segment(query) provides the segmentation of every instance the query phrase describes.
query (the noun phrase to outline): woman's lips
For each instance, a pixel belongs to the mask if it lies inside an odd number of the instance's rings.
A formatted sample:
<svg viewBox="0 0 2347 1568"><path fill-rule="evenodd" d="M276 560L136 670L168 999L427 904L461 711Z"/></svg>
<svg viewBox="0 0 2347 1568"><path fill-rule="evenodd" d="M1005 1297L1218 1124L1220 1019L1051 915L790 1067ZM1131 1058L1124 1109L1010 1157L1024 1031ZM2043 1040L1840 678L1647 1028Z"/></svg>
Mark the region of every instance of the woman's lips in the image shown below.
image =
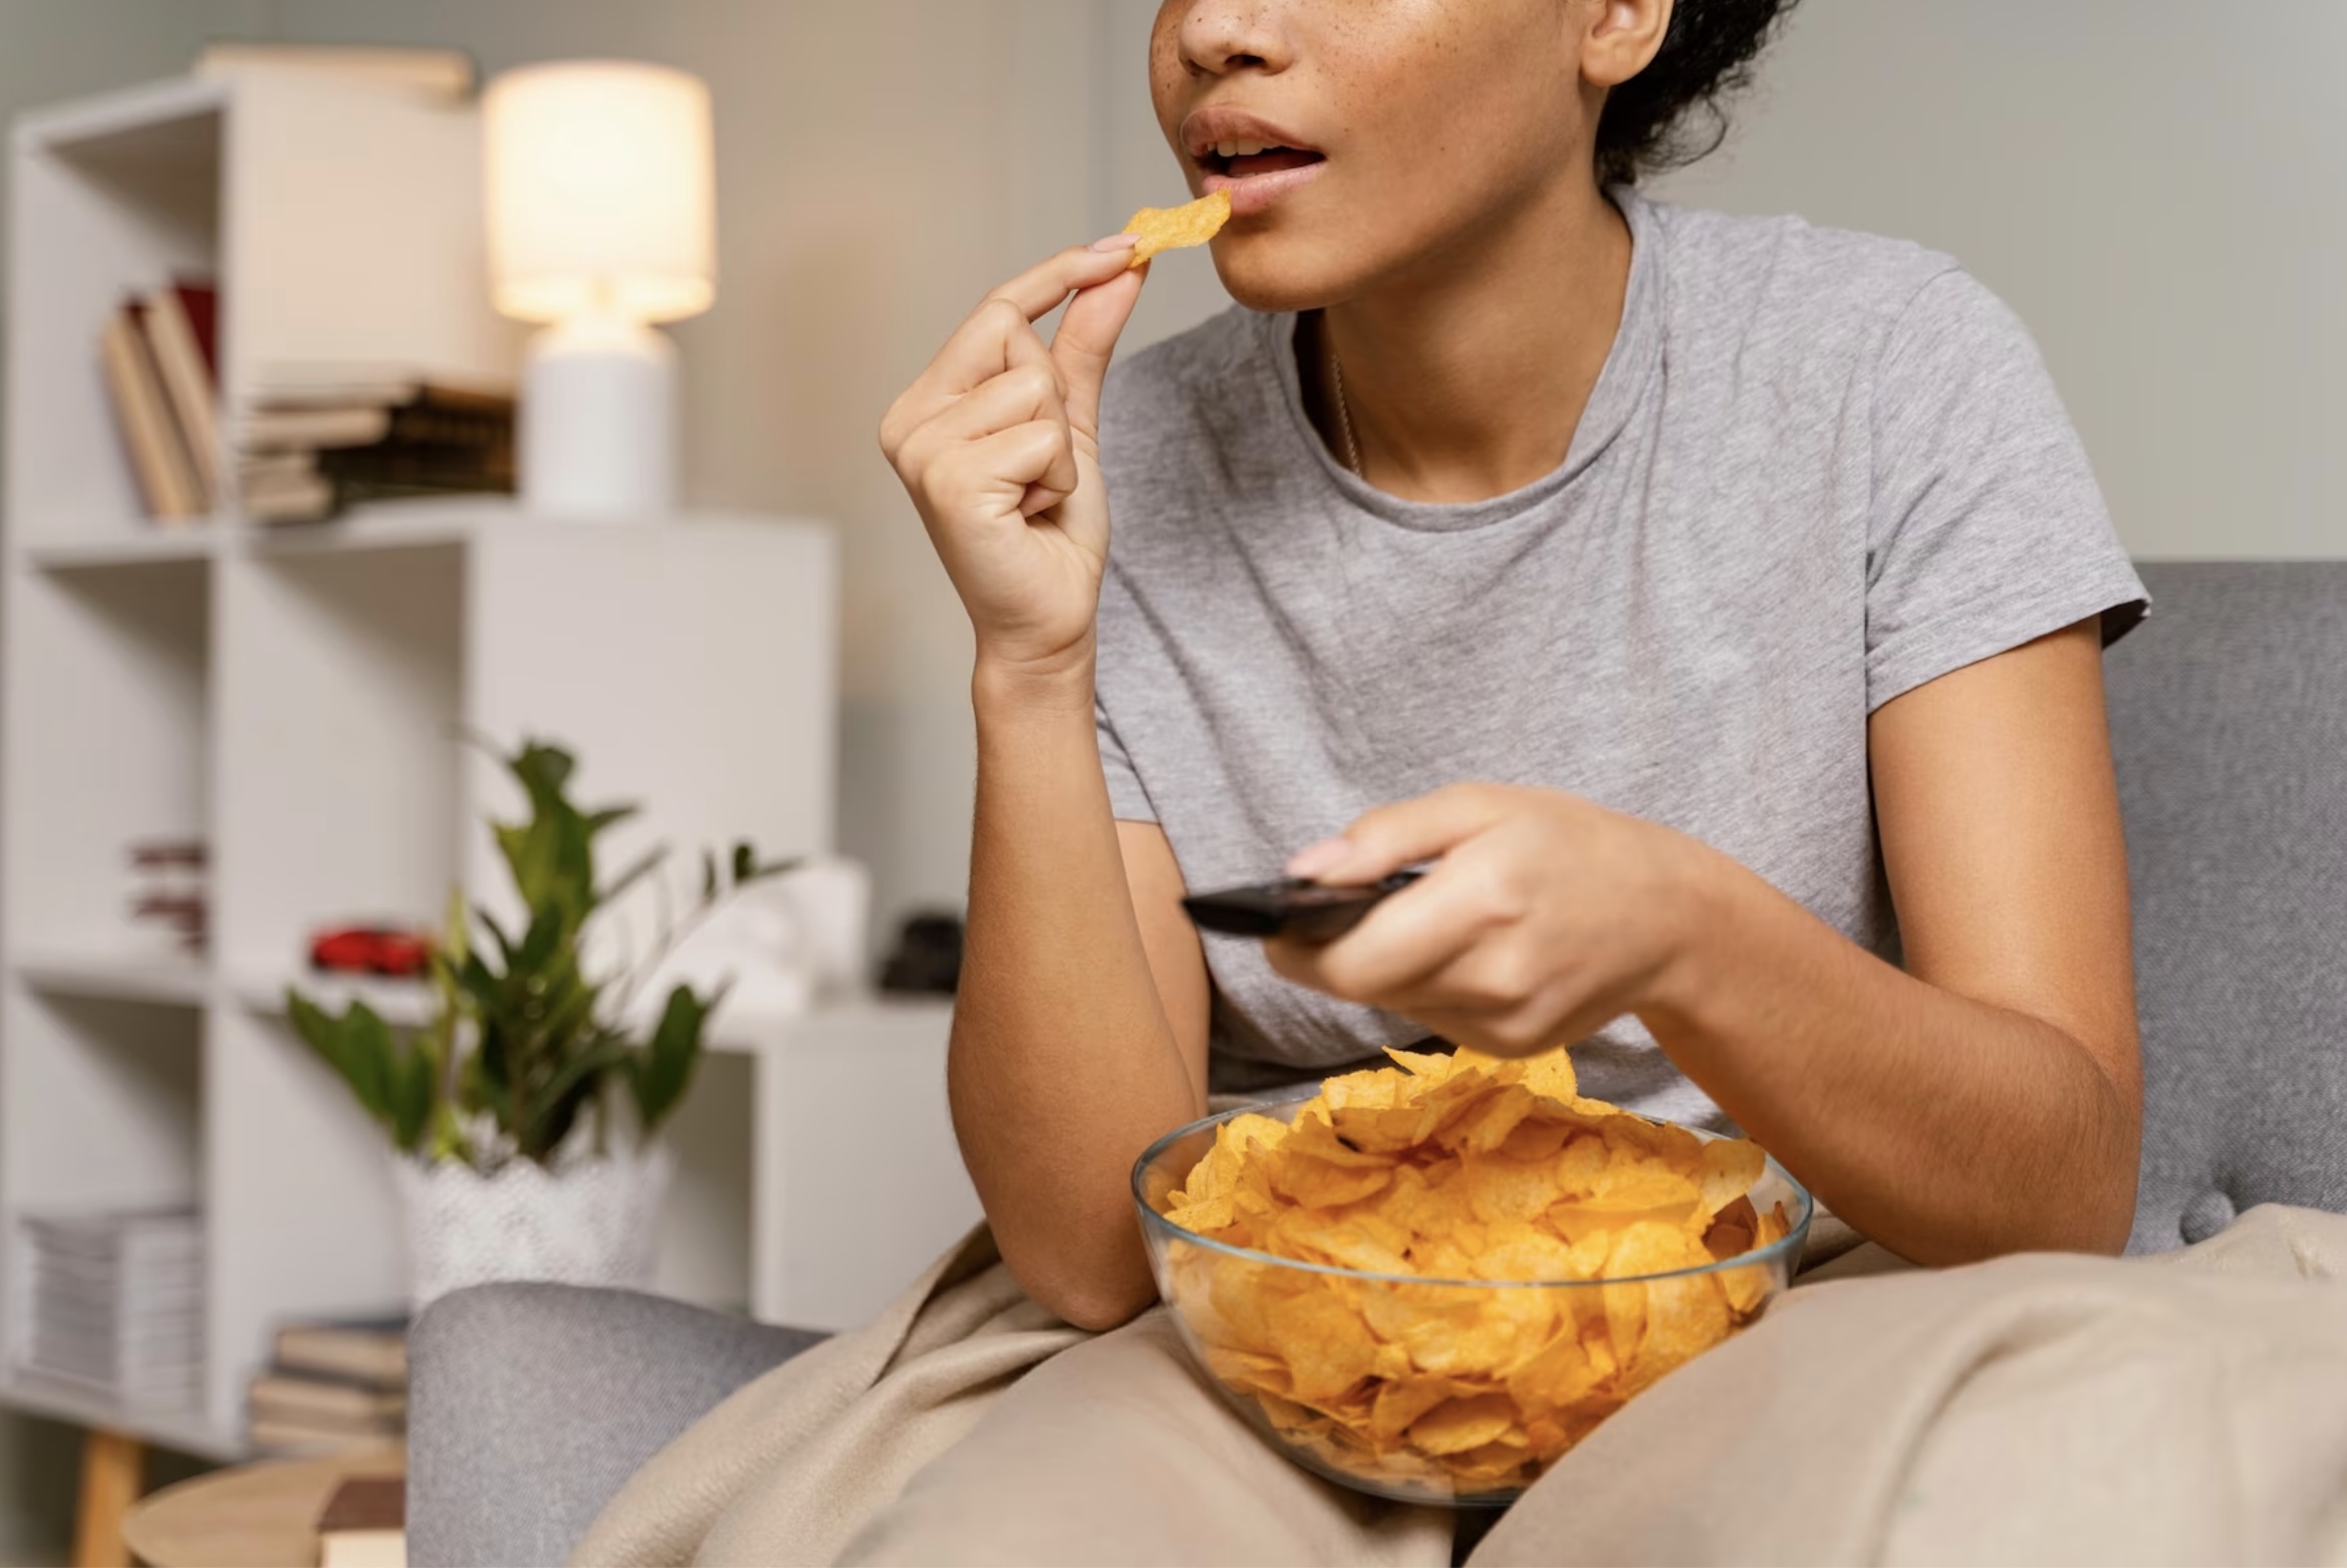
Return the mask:
<svg viewBox="0 0 2347 1568"><path fill-rule="evenodd" d="M1231 172L1208 172L1202 183L1203 193L1227 190L1234 217L1260 213L1280 197L1317 177L1328 164L1322 156L1283 149L1231 159Z"/></svg>

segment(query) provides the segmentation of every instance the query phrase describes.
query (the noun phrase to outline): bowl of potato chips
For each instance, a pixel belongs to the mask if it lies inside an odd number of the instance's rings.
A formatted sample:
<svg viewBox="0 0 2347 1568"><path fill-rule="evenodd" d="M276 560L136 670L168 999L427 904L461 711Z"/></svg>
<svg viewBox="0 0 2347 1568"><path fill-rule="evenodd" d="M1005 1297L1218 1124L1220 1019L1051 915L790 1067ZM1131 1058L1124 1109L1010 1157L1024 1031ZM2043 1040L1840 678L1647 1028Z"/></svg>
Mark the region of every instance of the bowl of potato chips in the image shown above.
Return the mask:
<svg viewBox="0 0 2347 1568"><path fill-rule="evenodd" d="M1511 1500L1624 1402L1755 1319L1788 1284L1814 1209L1808 1192L1754 1144L1646 1119L1579 1095L1564 1051L1521 1060L1395 1051L1394 1066L1328 1080L1312 1099L1226 1111L1162 1138L1135 1166L1133 1187L1160 1289L1193 1355L1241 1416L1304 1466L1350 1487L1418 1503L1496 1504Z"/></svg>

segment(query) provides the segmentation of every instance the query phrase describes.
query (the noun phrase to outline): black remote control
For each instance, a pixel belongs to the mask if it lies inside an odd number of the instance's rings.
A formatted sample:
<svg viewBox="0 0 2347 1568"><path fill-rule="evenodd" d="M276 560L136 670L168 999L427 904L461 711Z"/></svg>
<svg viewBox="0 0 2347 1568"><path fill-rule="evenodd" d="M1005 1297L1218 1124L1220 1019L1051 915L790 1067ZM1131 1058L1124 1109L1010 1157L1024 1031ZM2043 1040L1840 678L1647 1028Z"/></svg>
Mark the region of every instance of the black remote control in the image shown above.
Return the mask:
<svg viewBox="0 0 2347 1568"><path fill-rule="evenodd" d="M1206 930L1249 937L1286 935L1317 943L1332 940L1359 922L1376 903L1415 882L1424 873L1414 868L1396 873L1373 886L1329 886L1293 879L1190 896L1182 904L1193 923Z"/></svg>

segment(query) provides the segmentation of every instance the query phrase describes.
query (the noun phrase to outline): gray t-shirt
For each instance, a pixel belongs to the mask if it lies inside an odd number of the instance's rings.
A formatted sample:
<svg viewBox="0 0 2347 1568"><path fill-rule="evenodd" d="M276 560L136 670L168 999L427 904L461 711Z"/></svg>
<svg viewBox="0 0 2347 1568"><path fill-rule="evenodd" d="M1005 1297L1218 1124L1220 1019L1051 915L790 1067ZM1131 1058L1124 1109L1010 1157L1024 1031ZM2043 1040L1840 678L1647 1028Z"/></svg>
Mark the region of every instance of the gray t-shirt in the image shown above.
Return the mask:
<svg viewBox="0 0 2347 1568"><path fill-rule="evenodd" d="M1936 677L2099 613L2115 637L2139 615L2146 596L2114 534L2084 453L2025 328L1952 260L1913 245L1803 224L1680 209L1618 190L1635 248L1621 329L1561 468L1517 492L1468 505L1414 504L1364 485L1332 458L1302 409L1292 317L1231 311L1119 367L1109 382L1101 440L1116 528L1100 612L1099 732L1116 815L1161 824L1192 889L1275 877L1286 856L1372 807L1469 779L1559 788L1684 831L1732 856L1856 942L1894 958L1899 948L1872 816L1866 723L1873 708ZM1427 1034L1408 1020L1292 986L1270 971L1253 941L1207 936L1217 1069L1224 1082L1311 1075ZM1679 1121L1713 1122L1717 1112L1627 1017L1576 1052L1586 1092Z"/></svg>

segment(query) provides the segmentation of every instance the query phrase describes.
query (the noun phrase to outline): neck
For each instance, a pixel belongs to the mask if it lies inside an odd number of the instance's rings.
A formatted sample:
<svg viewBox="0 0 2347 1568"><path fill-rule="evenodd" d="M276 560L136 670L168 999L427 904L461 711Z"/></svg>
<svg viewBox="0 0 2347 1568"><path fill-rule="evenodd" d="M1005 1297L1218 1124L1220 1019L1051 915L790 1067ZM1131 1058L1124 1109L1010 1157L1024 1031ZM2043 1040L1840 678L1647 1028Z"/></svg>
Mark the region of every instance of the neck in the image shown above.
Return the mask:
<svg viewBox="0 0 2347 1568"><path fill-rule="evenodd" d="M1307 380L1320 382L1320 424L1341 460L1345 448L1332 403L1331 363L1341 363L1345 395L1366 480L1405 499L1451 503L1483 499L1530 484L1562 463L1619 328L1628 281L1632 239L1623 218L1592 181L1578 181L1487 228L1460 237L1442 252L1320 313L1318 366L1307 360Z"/></svg>

